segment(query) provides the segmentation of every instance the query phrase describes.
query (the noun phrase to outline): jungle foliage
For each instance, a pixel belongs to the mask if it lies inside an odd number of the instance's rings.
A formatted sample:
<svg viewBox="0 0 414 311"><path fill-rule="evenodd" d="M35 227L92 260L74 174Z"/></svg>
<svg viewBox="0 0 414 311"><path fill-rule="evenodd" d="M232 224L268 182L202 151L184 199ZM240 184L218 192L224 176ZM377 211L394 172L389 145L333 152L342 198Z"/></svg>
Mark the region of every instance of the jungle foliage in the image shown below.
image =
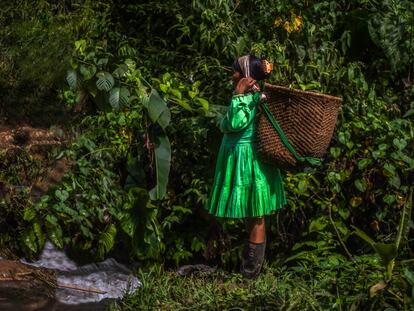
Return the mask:
<svg viewBox="0 0 414 311"><path fill-rule="evenodd" d="M241 221L216 221L203 212L214 172L214 164L221 137L216 124L230 97L229 66L237 56L249 53L267 56L276 66L269 82L342 96L344 100L333 140L322 168L285 176L285 185L288 195L288 206L267 221L269 234L268 258L273 264L298 274L308 272L309 282L317 275L325 294L319 307L353 308L407 308L414 298L412 261L413 251L411 211L414 158L413 120L414 108L413 60L414 56L414 4L409 0L297 1L233 0L201 1L70 1L20 0L17 5L4 3L0 16L0 110L9 119L44 117L71 116L74 142L55 156L69 158L74 167L64 180L38 202L1 200L0 206L18 220L11 225L3 217L0 221L3 244L28 257L36 256L47 238L81 258L96 259L114 255L174 265L199 260L218 262L230 269L236 267L244 229ZM16 183L11 167L1 166L2 183ZM11 243L10 236L18 236L19 243ZM318 308L309 301L305 308ZM365 276L355 281L355 273ZM356 281L357 287L346 286Z"/></svg>

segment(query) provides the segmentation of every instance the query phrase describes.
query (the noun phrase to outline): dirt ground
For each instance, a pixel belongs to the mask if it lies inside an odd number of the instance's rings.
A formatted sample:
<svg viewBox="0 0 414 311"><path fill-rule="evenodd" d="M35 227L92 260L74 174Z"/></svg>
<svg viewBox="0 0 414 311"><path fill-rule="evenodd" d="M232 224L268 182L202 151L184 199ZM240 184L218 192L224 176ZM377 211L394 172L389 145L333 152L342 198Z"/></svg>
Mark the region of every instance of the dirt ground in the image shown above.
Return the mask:
<svg viewBox="0 0 414 311"><path fill-rule="evenodd" d="M34 199L38 198L47 192L51 185L59 183L63 176L70 168L70 164L64 157L50 161L49 153L54 149L59 148L69 141L62 129L50 129L36 128L28 126L22 126L12 127L0 125L0 151L14 157L13 150L26 150L31 156L40 161L46 166L44 172L34 183L31 188Z"/></svg>

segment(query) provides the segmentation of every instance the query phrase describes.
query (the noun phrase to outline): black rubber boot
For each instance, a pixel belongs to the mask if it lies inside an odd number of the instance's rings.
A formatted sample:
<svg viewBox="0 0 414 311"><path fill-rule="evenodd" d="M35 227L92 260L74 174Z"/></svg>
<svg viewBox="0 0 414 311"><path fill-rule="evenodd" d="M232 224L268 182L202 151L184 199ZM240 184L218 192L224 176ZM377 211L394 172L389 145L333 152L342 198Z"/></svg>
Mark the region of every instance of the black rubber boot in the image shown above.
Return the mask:
<svg viewBox="0 0 414 311"><path fill-rule="evenodd" d="M245 245L244 249L242 253L242 259L241 263L240 272L244 277L249 278L253 278L257 277L260 273L264 259L265 254L266 242L260 243L255 243L247 241Z"/></svg>

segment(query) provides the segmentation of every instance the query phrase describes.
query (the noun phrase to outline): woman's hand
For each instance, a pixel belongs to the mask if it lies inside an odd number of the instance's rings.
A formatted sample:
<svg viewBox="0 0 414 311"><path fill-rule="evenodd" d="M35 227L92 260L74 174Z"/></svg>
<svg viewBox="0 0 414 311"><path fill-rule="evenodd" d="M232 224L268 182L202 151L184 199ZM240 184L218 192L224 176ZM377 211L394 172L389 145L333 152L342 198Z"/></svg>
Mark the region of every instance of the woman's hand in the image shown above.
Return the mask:
<svg viewBox="0 0 414 311"><path fill-rule="evenodd" d="M243 94L248 92L252 90L254 85L256 84L256 80L250 77L245 77L247 78L242 78L238 83L235 89L235 93L238 94Z"/></svg>

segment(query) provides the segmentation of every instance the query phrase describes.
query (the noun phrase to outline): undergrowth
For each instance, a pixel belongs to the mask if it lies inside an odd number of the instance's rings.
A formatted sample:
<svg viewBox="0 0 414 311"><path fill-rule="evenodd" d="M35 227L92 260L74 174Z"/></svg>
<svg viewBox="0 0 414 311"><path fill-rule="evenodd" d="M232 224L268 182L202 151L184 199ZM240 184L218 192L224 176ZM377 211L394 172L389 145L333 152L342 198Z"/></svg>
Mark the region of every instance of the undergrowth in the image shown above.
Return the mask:
<svg viewBox="0 0 414 311"><path fill-rule="evenodd" d="M380 310L413 310L408 304L404 307L400 297L406 294L401 282L395 282L387 291L385 295L375 295L371 297L367 289L371 285L375 284L381 272L379 258L368 255L355 257L355 261L342 261L332 262L330 267L318 266L306 263L292 266L280 266L266 261L262 272L257 279L252 280L244 279L239 273L219 270L211 274L200 272L186 276L180 276L177 271L170 270L158 265L146 270L139 271L138 275L143 285L137 292L127 295L124 299L113 304L109 310L115 311L140 310ZM400 272L404 274L404 268L400 267Z"/></svg>

